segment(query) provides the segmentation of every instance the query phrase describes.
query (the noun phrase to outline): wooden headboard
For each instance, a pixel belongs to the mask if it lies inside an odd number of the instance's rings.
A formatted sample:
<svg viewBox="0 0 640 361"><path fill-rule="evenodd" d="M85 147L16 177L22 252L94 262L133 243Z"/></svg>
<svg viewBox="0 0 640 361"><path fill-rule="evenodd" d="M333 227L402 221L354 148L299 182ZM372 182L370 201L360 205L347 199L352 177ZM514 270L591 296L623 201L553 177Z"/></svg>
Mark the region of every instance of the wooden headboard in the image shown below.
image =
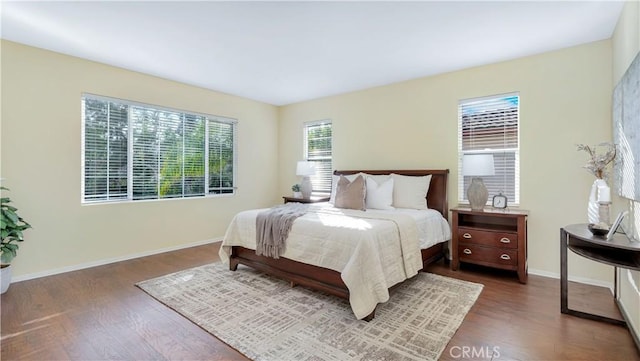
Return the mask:
<svg viewBox="0 0 640 361"><path fill-rule="evenodd" d="M448 220L448 207L447 184L449 169L442 169L440 170L338 170L334 171L334 175L346 175L355 174L360 172L375 175L382 175L394 173L399 175L416 176L432 175L428 192L426 197L428 207L437 210Z"/></svg>

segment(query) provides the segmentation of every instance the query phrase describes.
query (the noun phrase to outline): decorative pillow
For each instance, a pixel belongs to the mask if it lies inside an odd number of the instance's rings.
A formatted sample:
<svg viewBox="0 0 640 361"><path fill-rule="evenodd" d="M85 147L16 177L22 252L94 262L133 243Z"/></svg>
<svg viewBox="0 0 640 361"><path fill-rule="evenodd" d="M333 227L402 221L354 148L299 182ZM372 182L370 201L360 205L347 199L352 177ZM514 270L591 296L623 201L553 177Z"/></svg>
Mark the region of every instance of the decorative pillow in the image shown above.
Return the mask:
<svg viewBox="0 0 640 361"><path fill-rule="evenodd" d="M423 176L407 176L395 174L391 174L392 178L394 181L393 202L393 206L397 208L423 209L427 209L426 196L430 185L431 175Z"/></svg>
<svg viewBox="0 0 640 361"><path fill-rule="evenodd" d="M335 205L335 200L336 194L337 184L341 176L342 175L332 175L332 185L329 203L330 203ZM343 176L348 179L346 180L353 181L358 175L362 175L364 173L358 173L356 174L349 175Z"/></svg>
<svg viewBox="0 0 640 361"><path fill-rule="evenodd" d="M354 209L359 210L365 210L365 197L366 191L365 184L365 180L362 175L358 175L353 181L350 181L345 177L341 175L337 183L335 203L334 206L338 208Z"/></svg>
<svg viewBox="0 0 640 361"><path fill-rule="evenodd" d="M386 179L378 177L367 176L366 181L366 193L365 204L367 209L381 209L386 210L393 209L392 205L393 199L394 179L386 175ZM376 180L377 177L381 182Z"/></svg>
<svg viewBox="0 0 640 361"><path fill-rule="evenodd" d="M391 178L391 175L389 174L375 175L366 173L362 173L365 177L366 179L370 178L380 185L387 181L387 180Z"/></svg>

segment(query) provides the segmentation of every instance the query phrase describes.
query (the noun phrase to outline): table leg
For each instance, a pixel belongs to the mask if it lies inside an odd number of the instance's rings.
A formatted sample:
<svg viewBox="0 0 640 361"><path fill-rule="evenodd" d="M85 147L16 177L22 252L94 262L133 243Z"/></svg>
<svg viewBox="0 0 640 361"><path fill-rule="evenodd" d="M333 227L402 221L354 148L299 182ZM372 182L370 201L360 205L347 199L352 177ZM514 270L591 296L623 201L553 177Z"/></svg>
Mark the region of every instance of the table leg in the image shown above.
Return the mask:
<svg viewBox="0 0 640 361"><path fill-rule="evenodd" d="M614 266L614 299L617 300L618 300L618 267L616 266Z"/></svg>
<svg viewBox="0 0 640 361"><path fill-rule="evenodd" d="M560 230L560 236L561 270L561 313L565 314L568 313L568 281L567 248L567 235L565 230L562 227Z"/></svg>
<svg viewBox="0 0 640 361"><path fill-rule="evenodd" d="M561 267L561 313L592 320L605 322L616 325L622 326L626 326L626 321L580 311L569 309L568 304L568 257L567 252L570 235L561 227L560 234ZM614 287L614 292L617 300L617 269L616 271L616 284Z"/></svg>

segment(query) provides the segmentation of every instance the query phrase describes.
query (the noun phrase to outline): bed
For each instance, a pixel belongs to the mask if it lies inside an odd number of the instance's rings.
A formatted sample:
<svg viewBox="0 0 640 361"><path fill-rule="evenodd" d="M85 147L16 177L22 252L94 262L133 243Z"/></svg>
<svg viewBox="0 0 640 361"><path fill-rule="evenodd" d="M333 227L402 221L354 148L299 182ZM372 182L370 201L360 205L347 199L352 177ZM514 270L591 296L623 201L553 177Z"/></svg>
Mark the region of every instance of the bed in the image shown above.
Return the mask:
<svg viewBox="0 0 640 361"><path fill-rule="evenodd" d="M451 236L447 220L448 210L447 187L448 170L360 170L334 171L334 179L339 176L354 177L362 173L372 177L394 174L407 179L418 179L431 175L425 200L429 209L422 211L398 208L388 212L368 209L364 211L338 209L327 203L311 205L308 213L294 221L287 242L286 252L279 259L256 255L255 226L256 214L264 210L252 210L240 212L230 224L219 252L222 261L229 264L230 270L235 271L242 264L289 281L292 286L300 285L324 292L349 300L355 316L368 321L374 318L376 305L389 299L389 289L414 275L429 264L437 261L444 257L447 241ZM343 216L355 221L359 226L334 225ZM330 244L339 244L349 250L336 252ZM401 232L400 224L415 224L416 231L411 227ZM357 228L367 228L365 233ZM422 238L436 238L427 241Z"/></svg>

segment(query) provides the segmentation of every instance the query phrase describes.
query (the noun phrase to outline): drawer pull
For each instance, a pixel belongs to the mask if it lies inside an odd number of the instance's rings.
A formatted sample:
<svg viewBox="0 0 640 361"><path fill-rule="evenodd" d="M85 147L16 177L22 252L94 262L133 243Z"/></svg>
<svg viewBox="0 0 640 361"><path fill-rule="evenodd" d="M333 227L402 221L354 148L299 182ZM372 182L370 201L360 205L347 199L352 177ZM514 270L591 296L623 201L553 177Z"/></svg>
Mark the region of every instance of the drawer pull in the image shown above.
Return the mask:
<svg viewBox="0 0 640 361"><path fill-rule="evenodd" d="M504 237L500 239L501 244L502 243L506 243L505 244L511 243L511 240L508 238Z"/></svg>
<svg viewBox="0 0 640 361"><path fill-rule="evenodd" d="M506 260L510 260L511 258L510 256L506 254L502 254L500 257L501 259Z"/></svg>
<svg viewBox="0 0 640 361"><path fill-rule="evenodd" d="M472 254L472 251L470 249L466 248L463 250L463 254L464 253L468 255Z"/></svg>
<svg viewBox="0 0 640 361"><path fill-rule="evenodd" d="M466 239L471 239L472 237L472 235L468 233L465 233L461 236Z"/></svg>

